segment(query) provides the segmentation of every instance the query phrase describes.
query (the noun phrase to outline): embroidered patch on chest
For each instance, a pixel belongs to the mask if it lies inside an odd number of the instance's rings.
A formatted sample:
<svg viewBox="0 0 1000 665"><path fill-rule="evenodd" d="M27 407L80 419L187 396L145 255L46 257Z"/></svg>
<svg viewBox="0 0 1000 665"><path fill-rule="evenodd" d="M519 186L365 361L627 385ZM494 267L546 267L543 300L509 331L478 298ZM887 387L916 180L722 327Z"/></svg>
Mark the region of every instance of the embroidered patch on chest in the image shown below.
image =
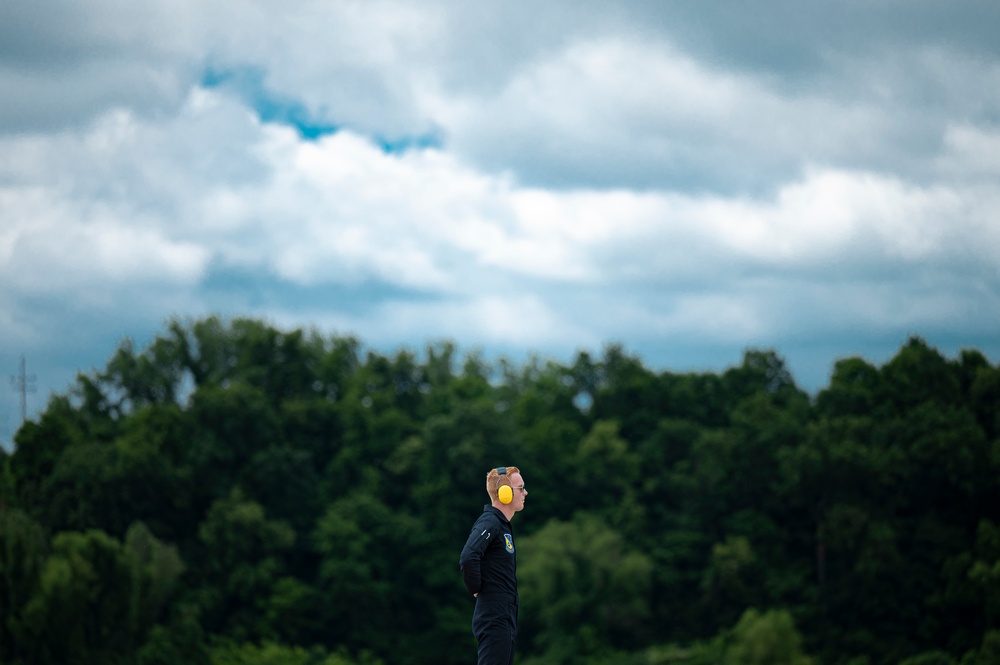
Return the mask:
<svg viewBox="0 0 1000 665"><path fill-rule="evenodd" d="M512 534L504 534L505 548L508 553L514 553L514 547L512 538Z"/></svg>

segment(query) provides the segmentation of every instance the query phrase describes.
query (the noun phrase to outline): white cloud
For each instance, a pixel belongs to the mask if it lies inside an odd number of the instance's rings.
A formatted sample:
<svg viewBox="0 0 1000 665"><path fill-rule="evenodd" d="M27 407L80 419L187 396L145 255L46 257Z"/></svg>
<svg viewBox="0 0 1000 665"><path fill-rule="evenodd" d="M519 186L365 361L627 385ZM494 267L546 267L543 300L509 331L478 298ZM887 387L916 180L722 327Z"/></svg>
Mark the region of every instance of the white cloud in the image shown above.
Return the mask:
<svg viewBox="0 0 1000 665"><path fill-rule="evenodd" d="M865 272L923 261L1000 263L1000 245L978 240L997 236L996 196L978 198L950 185L921 186L892 176L813 167L802 179L784 184L772 200L617 190L554 191L522 187L506 176L481 173L440 148L388 154L364 138L346 130L314 142L302 140L292 129L261 123L220 94L196 89L176 118L165 124L117 110L98 120L87 133L8 138L0 170L11 182L0 201L12 221L0 236L0 251L19 258L15 269L26 289L71 289L75 286L163 280L188 288L202 277L211 259L306 286L371 280L441 294L502 298L510 280L541 280L542 290L560 285L579 288L650 283L666 288L699 279L721 288L747 270L804 275L824 267ZM704 311L718 310L727 330L760 330L737 296L702 299ZM513 317L521 325L539 325L544 316ZM698 320L698 309L688 304L682 320Z"/></svg>
<svg viewBox="0 0 1000 665"><path fill-rule="evenodd" d="M943 137L944 149L937 161L942 172L950 177L982 178L991 183L995 183L1000 177L1000 130L978 126L968 123L952 123L947 126Z"/></svg>
<svg viewBox="0 0 1000 665"><path fill-rule="evenodd" d="M965 261L974 246L980 250L978 259L985 263L1000 261L1000 245L980 242L996 235L988 227L997 228L1000 222L991 201L972 196L968 189L937 185L922 187L891 176L839 170L812 169L804 180L784 186L773 203L745 200L719 199L705 206L701 216L716 232L720 240L741 254L777 265L810 265L816 262L843 261L860 266L872 262Z"/></svg>
<svg viewBox="0 0 1000 665"><path fill-rule="evenodd" d="M0 272L7 287L25 294L72 294L77 301L88 301L96 298L106 304L107 289L122 286L129 287L165 282L181 287L194 285L201 273L207 260L207 251L196 244L170 238L165 230L150 228L134 217L96 201L68 201L52 190L39 188L26 191L0 192L0 207L6 222L0 236L4 260Z"/></svg>

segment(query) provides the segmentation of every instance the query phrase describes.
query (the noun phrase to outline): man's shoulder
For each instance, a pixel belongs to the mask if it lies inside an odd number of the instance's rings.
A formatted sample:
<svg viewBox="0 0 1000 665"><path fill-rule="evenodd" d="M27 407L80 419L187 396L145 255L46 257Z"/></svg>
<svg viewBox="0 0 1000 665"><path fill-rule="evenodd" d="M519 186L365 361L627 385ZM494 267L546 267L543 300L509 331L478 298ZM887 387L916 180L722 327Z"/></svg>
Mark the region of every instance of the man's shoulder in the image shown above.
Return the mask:
<svg viewBox="0 0 1000 665"><path fill-rule="evenodd" d="M509 529L509 523L505 520L500 512L491 506L485 506L483 511L477 519L476 524L486 524L495 525L501 529Z"/></svg>

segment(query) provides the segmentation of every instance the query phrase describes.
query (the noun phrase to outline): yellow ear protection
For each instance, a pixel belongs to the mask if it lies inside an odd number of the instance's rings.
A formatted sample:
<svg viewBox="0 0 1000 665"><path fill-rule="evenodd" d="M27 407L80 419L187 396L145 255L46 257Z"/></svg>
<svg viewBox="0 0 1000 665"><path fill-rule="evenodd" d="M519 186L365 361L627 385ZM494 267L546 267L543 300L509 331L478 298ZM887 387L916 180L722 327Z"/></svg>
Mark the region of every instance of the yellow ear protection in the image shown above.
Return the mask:
<svg viewBox="0 0 1000 665"><path fill-rule="evenodd" d="M506 485L500 485L497 490L498 498L502 504L510 504L513 499L513 491L511 486L508 484ZM507 476L507 467L498 467L497 470L499 476L503 477Z"/></svg>

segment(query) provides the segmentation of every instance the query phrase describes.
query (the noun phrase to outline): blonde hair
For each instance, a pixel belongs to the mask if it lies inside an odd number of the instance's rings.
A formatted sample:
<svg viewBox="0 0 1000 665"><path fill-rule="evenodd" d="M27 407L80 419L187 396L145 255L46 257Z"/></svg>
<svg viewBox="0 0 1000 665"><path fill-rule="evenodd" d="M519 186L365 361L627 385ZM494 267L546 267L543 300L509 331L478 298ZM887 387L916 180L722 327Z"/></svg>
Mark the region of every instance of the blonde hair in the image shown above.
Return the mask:
<svg viewBox="0 0 1000 665"><path fill-rule="evenodd" d="M512 486L509 477L515 473L519 473L519 469L514 466L506 466L506 473L502 477L498 472L498 468L491 469L486 478L486 488L489 496L493 499L498 499L498 488L503 485Z"/></svg>

